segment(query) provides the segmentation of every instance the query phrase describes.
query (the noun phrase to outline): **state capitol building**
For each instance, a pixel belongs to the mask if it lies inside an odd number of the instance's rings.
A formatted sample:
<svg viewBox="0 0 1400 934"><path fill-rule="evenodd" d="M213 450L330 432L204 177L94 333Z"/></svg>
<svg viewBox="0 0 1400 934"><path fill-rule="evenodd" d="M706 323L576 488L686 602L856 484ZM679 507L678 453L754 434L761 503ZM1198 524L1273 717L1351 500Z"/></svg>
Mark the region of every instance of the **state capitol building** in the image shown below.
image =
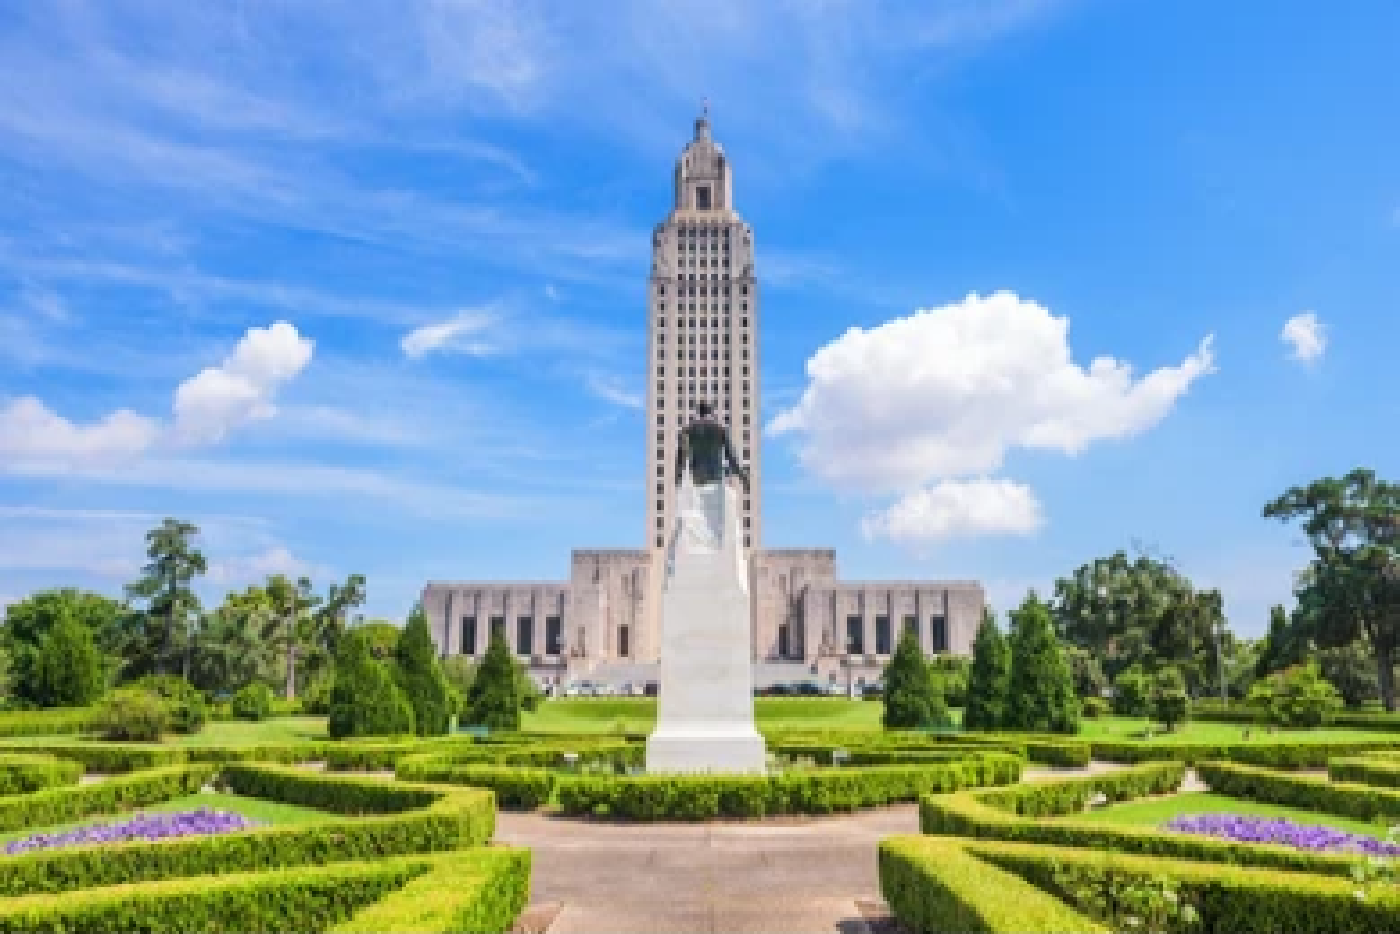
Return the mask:
<svg viewBox="0 0 1400 934"><path fill-rule="evenodd" d="M701 400L708 401L728 429L740 459L750 472L750 493L743 495L741 515L752 605L751 647L756 687L807 682L848 692L877 681L903 630L915 630L926 654L969 655L985 602L982 586L974 581L839 581L834 549L763 548L759 333L760 304L753 231L733 208L731 164L712 136L707 112L695 121L694 135L676 161L673 209L654 229L648 293L645 464L646 523L643 548L574 550L567 581L429 581L421 598L440 654L483 655L492 632L501 632L540 686L556 689L585 680L619 689L657 681L661 593L667 539L674 521L674 463L678 434Z"/></svg>

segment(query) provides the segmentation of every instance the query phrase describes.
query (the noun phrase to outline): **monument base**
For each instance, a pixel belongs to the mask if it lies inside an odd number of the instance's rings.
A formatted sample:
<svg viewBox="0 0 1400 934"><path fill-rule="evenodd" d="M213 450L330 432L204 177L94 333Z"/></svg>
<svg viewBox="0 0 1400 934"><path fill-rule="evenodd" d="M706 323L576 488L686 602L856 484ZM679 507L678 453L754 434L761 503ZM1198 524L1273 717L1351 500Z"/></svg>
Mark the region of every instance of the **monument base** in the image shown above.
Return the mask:
<svg viewBox="0 0 1400 934"><path fill-rule="evenodd" d="M738 730L732 733L701 731L670 730L653 733L646 743L646 772L656 774L764 774L766 770L766 747L763 737L755 731L745 733Z"/></svg>

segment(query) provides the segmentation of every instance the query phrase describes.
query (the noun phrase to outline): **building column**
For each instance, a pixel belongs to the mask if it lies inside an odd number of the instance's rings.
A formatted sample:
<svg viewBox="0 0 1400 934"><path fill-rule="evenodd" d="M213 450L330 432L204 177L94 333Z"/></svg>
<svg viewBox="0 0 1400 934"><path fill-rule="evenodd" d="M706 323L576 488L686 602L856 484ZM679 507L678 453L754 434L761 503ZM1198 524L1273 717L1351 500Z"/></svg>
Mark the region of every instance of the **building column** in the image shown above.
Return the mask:
<svg viewBox="0 0 1400 934"><path fill-rule="evenodd" d="M542 657L546 655L544 615L541 611L542 601L538 592L532 600L531 620L532 640L532 655L538 655Z"/></svg>

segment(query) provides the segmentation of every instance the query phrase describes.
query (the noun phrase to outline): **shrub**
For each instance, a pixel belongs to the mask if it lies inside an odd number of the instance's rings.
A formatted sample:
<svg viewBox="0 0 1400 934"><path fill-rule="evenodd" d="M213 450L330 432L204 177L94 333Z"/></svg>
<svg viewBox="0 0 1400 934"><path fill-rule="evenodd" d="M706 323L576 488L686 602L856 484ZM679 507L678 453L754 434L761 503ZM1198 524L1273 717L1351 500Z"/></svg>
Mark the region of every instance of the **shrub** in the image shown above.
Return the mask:
<svg viewBox="0 0 1400 934"><path fill-rule="evenodd" d="M1340 696L1335 688L1322 677L1315 663L1290 667L1257 683L1250 689L1250 703L1266 711L1271 721L1285 726L1316 727L1329 722L1342 705Z"/></svg>
<svg viewBox="0 0 1400 934"><path fill-rule="evenodd" d="M969 854L959 840L901 836L882 839L878 851L878 869L881 893L904 928L913 931L974 931L992 934L1016 934L1027 931L1090 932L1106 934L1108 930L1036 886L1014 874L991 865Z"/></svg>
<svg viewBox="0 0 1400 934"><path fill-rule="evenodd" d="M335 684L332 694L327 733L334 739L361 736L382 736L412 734L414 730L413 709L384 666L371 655L368 641L357 628L349 631L340 639L335 664Z"/></svg>
<svg viewBox="0 0 1400 934"><path fill-rule="evenodd" d="M1159 670L1153 679L1149 699L1149 709L1151 717L1156 721L1166 726L1168 730L1174 730L1176 726L1186 721L1189 715L1189 696L1187 692L1184 678L1178 667L1166 666Z"/></svg>
<svg viewBox="0 0 1400 934"><path fill-rule="evenodd" d="M271 688L263 682L253 682L242 688L234 694L230 705L232 714L239 719L256 722L266 719L271 713L274 698Z"/></svg>
<svg viewBox="0 0 1400 934"><path fill-rule="evenodd" d="M331 700L335 679L333 667L327 666L317 671L301 691L299 699L302 711L307 714L321 716L329 715Z"/></svg>
<svg viewBox="0 0 1400 934"><path fill-rule="evenodd" d="M330 929L330 934L378 934L385 931L442 932L485 932L508 931L528 901L530 889L531 853L523 848L494 847L434 856L430 870L374 904L359 911L349 920Z"/></svg>
<svg viewBox="0 0 1400 934"><path fill-rule="evenodd" d="M499 633L493 633L489 646L478 667L465 703L465 719L468 724L496 730L514 731L519 729L522 700L522 688L514 660L504 639Z"/></svg>
<svg viewBox="0 0 1400 934"><path fill-rule="evenodd" d="M1400 760L1379 758L1357 757L1332 759L1327 763L1328 777L1335 782L1349 782L1393 788L1400 788Z"/></svg>
<svg viewBox="0 0 1400 934"><path fill-rule="evenodd" d="M105 740L155 742L170 728L171 716L169 707L164 698L142 688L125 688L111 691L98 707L93 718L93 727Z"/></svg>
<svg viewBox="0 0 1400 934"><path fill-rule="evenodd" d="M1151 688L1151 681L1140 666L1133 665L1120 673L1114 680L1113 710L1117 715L1128 717L1144 717L1149 715L1149 700Z"/></svg>
<svg viewBox="0 0 1400 934"><path fill-rule="evenodd" d="M78 762L59 759L50 755L27 754L0 754L0 795L12 795L77 784L84 772L83 766Z"/></svg>
<svg viewBox="0 0 1400 934"><path fill-rule="evenodd" d="M604 816L633 820L704 820L720 817L753 817L777 813L823 814L913 800L924 794L974 786L1014 782L1020 777L1020 759L999 752L969 756L960 762L921 766L876 766L810 770L771 776L714 776L560 777L556 784L560 809L566 814Z"/></svg>
<svg viewBox="0 0 1400 934"><path fill-rule="evenodd" d="M934 656L928 660L929 671L934 681L935 691L940 694L947 705L961 708L966 706L971 665L971 659L947 654Z"/></svg>
<svg viewBox="0 0 1400 934"><path fill-rule="evenodd" d="M44 707L84 707L93 703L102 695L105 685L105 675L102 657L93 641L91 630L68 612L63 612L53 627L41 640L33 674L34 700Z"/></svg>
<svg viewBox="0 0 1400 934"><path fill-rule="evenodd" d="M1199 775L1216 793L1338 815L1364 821L1400 819L1400 790L1369 785L1329 781L1328 779L1282 773L1246 765L1218 762L1204 762L1196 766Z"/></svg>
<svg viewBox="0 0 1400 934"><path fill-rule="evenodd" d="M939 724L948 720L947 709L941 694L937 693L928 667L925 661L916 636L906 630L884 672L882 725L887 729L914 728Z"/></svg>
<svg viewBox="0 0 1400 934"><path fill-rule="evenodd" d="M182 677L174 675L151 675L138 680L134 685L164 699L170 712L170 727L175 733L192 734L203 728L208 718L207 706L202 693Z"/></svg>
<svg viewBox="0 0 1400 934"><path fill-rule="evenodd" d="M448 684L439 666L429 630L427 619L420 605L414 608L395 646L395 663L394 670L398 686L413 709L416 732L422 736L435 736L444 734L448 731L451 713Z"/></svg>
<svg viewBox="0 0 1400 934"><path fill-rule="evenodd" d="M7 712L0 712L0 737L37 736L46 736L58 734L79 733L91 728L91 723L94 712L92 708L69 708L65 709L31 710Z"/></svg>
<svg viewBox="0 0 1400 934"><path fill-rule="evenodd" d="M1084 718L1098 719L1107 715L1110 709L1110 705L1104 698L1096 696L1090 696L1081 699L1081 710Z"/></svg>
<svg viewBox="0 0 1400 934"><path fill-rule="evenodd" d="M998 729L1005 721L1009 690L1010 654L1006 641L1000 632L989 610L984 615L975 640L973 660L967 690L967 701L963 718L963 729L985 731Z"/></svg>
<svg viewBox="0 0 1400 934"><path fill-rule="evenodd" d="M455 784L489 789L495 793L497 806L504 809L533 810L548 802L555 786L555 775L543 768L518 767L483 764L467 765L427 761L400 763L396 776L403 780Z"/></svg>
<svg viewBox="0 0 1400 934"><path fill-rule="evenodd" d="M205 765L180 765L114 777L97 784L53 787L31 793L0 797L0 832L65 823L96 814L107 814L164 801L197 791L213 774L215 768Z"/></svg>
<svg viewBox="0 0 1400 934"><path fill-rule="evenodd" d="M1003 728L1042 733L1077 733L1079 725L1079 708L1067 662L1055 635L1048 607L1032 593L1012 615L1011 668L1007 714Z"/></svg>

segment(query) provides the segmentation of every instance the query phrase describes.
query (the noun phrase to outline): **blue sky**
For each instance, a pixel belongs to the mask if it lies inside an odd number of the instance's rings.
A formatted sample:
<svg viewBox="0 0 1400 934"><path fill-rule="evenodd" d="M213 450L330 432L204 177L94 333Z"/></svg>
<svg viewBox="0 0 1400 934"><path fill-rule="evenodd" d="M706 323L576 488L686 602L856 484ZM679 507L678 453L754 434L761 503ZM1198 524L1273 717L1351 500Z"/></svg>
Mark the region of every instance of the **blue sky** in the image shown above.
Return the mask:
<svg viewBox="0 0 1400 934"><path fill-rule="evenodd" d="M1224 595L1233 628L1257 635L1308 555L1297 531L1259 518L1261 505L1288 485L1362 465L1400 476L1390 375L1400 323L1400 72L1394 65L1400 6L1386 0L1344 3L1075 0L451 2L447 0L193 4L102 1L5 5L0 20L0 352L0 601L59 584L116 592L141 563L142 532L168 514L198 522L212 564L209 597L270 572L369 576L369 613L401 618L427 578L563 579L571 547L640 547L645 529L645 290L651 226L668 210L673 166L703 97L734 168L736 206L755 228L761 286L766 543L836 547L844 578L981 578L998 609L1091 558L1141 541Z"/></svg>

